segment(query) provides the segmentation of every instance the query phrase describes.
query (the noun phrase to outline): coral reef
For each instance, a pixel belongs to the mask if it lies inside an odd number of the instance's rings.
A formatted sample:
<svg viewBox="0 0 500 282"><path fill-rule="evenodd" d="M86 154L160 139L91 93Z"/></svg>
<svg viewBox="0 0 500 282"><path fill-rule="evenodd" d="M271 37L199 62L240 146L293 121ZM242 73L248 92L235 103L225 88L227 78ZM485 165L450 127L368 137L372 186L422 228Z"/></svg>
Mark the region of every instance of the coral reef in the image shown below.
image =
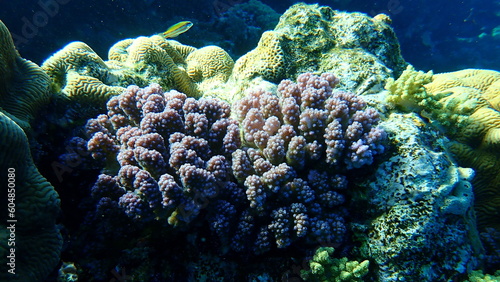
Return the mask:
<svg viewBox="0 0 500 282"><path fill-rule="evenodd" d="M281 16L280 21L274 30L265 32L262 36L256 48L237 60L233 72L233 77L236 81L247 80L260 76L272 82L277 82L285 78L295 78L301 73L314 71L318 73L331 72L339 76L340 80L340 87L353 92L360 93L381 88L384 80L394 75L399 76L404 69L406 64L400 54L399 48L395 34L387 22L358 13L350 13L335 11L326 6L310 5L300 3L291 7Z"/></svg>
<svg viewBox="0 0 500 282"><path fill-rule="evenodd" d="M238 128L237 124L229 118L230 109L228 104L212 99L204 99L196 100L174 90L164 93L158 83L142 89L136 86L130 86L120 95L112 98L107 104L108 114L89 120L86 127L89 136L88 149L94 159L105 162L105 171L113 176L102 174L94 185L93 196L97 198L112 194L114 198L130 217L146 221L156 218L162 222L168 222L173 225L188 223L196 217L202 208L203 203L216 196L226 184L227 170L229 166L228 159L240 144Z"/></svg>
<svg viewBox="0 0 500 282"><path fill-rule="evenodd" d="M229 105L213 99L195 100L175 91L163 93L158 85L154 84L144 89L133 86L108 102L108 113L87 122L87 132L91 137L87 144L93 158L103 162L106 173L101 175L92 189L93 198L109 197L131 217L143 223L155 220L177 226L186 226L198 217L202 210L206 210L206 220L215 236L219 238L223 251L264 253L276 247L285 248L299 240L311 245L319 241L341 243L345 238L345 198L343 191L348 187L344 171L372 164L375 156L383 152L384 132L375 126L379 119L377 111L366 107L365 102L354 94L342 91L332 91L339 79L328 73L319 77L308 73L299 76L297 84L285 79L279 86L281 99L269 93L255 92L235 105L236 116L243 124L241 133L247 147L240 148L240 135L238 123L229 118Z"/></svg>
<svg viewBox="0 0 500 282"><path fill-rule="evenodd" d="M6 26L0 20L0 111L1 111L25 130L30 128L30 122L33 121L40 108L48 104L50 96L49 91L49 77L42 71L38 65L28 60L21 58L15 47L11 36Z"/></svg>
<svg viewBox="0 0 500 282"><path fill-rule="evenodd" d="M418 72L403 62L389 16L341 12L317 5L295 4L283 15L273 31L277 15L256 0L236 5L204 29L218 28L242 40L230 46L241 48L263 32L257 47L235 62L224 49L212 45L197 49L157 35L121 40L110 48L107 62L83 42L72 42L44 62L42 68L20 57L5 26L0 21L0 179L9 180L4 198L15 204L15 235L7 220L0 224L0 261L5 267L15 249L17 275L0 273L1 281L69 280L108 280L118 272L129 270L127 278L139 281L194 280L278 280L289 265L298 261L316 245L333 245L341 254L334 258L334 248L319 248L301 277L313 281L360 281L368 273L378 280L454 281L468 276L471 281L495 281L496 277L472 269L493 273L500 263L500 175L499 171L500 105L500 74L494 71L470 69L452 73L438 74ZM63 241L56 218L60 212L59 196L43 175L56 153L61 153L62 136L73 136L83 121L100 109L108 111L88 121L85 127L88 141L78 137L69 142L63 164L80 163L78 177L59 185L69 207L64 213L66 257L60 257ZM431 125L415 114L388 113L380 124L382 114L368 105L384 110L386 103L373 103L386 92L363 99L358 95L378 92L386 81L389 107L419 112ZM453 141L449 142L433 126L444 129ZM4 219L13 216L10 207L0 212ZM378 159L388 148L391 155L384 159ZM212 96L234 103L234 108ZM15 248L7 241L15 236ZM349 259L368 258L360 263Z"/></svg>
<svg viewBox="0 0 500 282"><path fill-rule="evenodd" d="M457 167L447 152L445 145L447 141L414 114L403 114L393 113L379 124L387 133L391 142L395 147L392 157L381 164L374 175L363 185L367 190L367 212L374 217L367 227L366 252L364 256L371 257L379 267L377 275L379 280L399 280L408 277L417 280L427 281L448 280L478 266L482 251L476 226L473 205L474 196L470 182L473 176L473 169Z"/></svg>
<svg viewBox="0 0 500 282"><path fill-rule="evenodd" d="M334 258L333 254L335 250L333 247L319 247L316 251L313 257L309 262L309 270L305 270L301 271L301 277L306 281L332 281L339 282L343 281L360 282L365 280L361 279L369 272L369 261L365 260L361 262L355 261L349 261L345 257L340 259Z"/></svg>

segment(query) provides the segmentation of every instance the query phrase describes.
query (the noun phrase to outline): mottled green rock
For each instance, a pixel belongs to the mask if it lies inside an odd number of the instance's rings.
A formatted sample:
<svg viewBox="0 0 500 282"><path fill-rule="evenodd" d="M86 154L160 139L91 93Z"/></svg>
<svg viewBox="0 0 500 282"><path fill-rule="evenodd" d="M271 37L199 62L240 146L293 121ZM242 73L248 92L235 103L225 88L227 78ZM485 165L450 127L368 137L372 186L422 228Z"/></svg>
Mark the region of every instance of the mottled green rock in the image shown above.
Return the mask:
<svg viewBox="0 0 500 282"><path fill-rule="evenodd" d="M392 113L380 125L388 134L392 155L379 165L374 175L358 185L367 190L365 212L371 219L363 228L356 229L359 235L364 232L366 237L361 255L372 259L377 266L375 275L379 281L403 281L410 276L413 281L447 281L453 277L466 274L468 269L473 269L477 267L483 252L476 227L476 220L473 209L474 197L470 181L474 175L473 169L459 167L452 158L446 147L447 140L440 132L428 125L417 115Z"/></svg>
<svg viewBox="0 0 500 282"><path fill-rule="evenodd" d="M406 63L401 56L398 42L394 32L388 24L388 17L370 17L361 13L347 13L333 10L329 7L300 3L291 7L282 15L278 24L274 30L265 32L262 36L257 47L237 60L233 72L234 81L249 80L259 76L274 83L286 78L295 79L300 73L309 72L319 73L328 72L334 73L341 79L340 86L344 89L360 93L377 91L381 89L386 79L393 76L398 77L406 67Z"/></svg>

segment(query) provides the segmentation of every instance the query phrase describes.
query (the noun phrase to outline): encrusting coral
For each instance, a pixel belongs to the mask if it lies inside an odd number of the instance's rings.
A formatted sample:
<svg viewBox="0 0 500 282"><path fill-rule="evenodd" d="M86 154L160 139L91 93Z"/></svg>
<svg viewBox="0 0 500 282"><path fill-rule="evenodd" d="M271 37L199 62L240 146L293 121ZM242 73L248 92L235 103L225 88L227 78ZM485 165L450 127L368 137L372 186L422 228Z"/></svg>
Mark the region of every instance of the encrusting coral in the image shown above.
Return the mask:
<svg viewBox="0 0 500 282"><path fill-rule="evenodd" d="M344 89L358 93L362 93L372 89L381 89L384 80L393 75L398 76L404 69L406 64L401 56L396 37L387 20L383 21L358 13L348 13L333 10L329 7L299 3L291 7L282 15L278 24L274 30L264 32L256 48L238 59L235 63L232 79L240 83L258 77L276 83L285 78L295 79L300 73L311 72L321 73L328 72L335 73L340 79L340 86Z"/></svg>
<svg viewBox="0 0 500 282"><path fill-rule="evenodd" d="M364 221L359 229L353 224L356 234L362 238L361 234L366 233L365 244L361 249L361 257L371 258L378 267L376 274L378 281L399 281L409 277L416 280L429 281L442 281L465 274L468 270L477 268L482 258L483 252L477 229L473 207L474 197L471 181L475 172L469 168L458 167L446 148L447 138L430 126L426 126L423 120L414 113L405 114L392 113L378 125L386 131L393 151L377 168L377 172L361 183L356 183L361 189L366 187L367 194L363 196L367 203L363 205L362 214L372 216L371 220Z"/></svg>

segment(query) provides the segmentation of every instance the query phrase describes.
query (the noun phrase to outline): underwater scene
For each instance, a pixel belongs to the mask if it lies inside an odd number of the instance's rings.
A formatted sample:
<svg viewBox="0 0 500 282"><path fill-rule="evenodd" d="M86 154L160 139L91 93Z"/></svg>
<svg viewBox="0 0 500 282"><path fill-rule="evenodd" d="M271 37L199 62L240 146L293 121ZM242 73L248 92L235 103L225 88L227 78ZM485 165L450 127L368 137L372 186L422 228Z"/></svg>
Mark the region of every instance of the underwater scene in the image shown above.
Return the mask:
<svg viewBox="0 0 500 282"><path fill-rule="evenodd" d="M1 2L0 19L0 281L116 281L336 281L451 281L500 281L500 0L433 1L429 0L339 0L301 1L217 0L167 1L157 0L23 0Z"/></svg>

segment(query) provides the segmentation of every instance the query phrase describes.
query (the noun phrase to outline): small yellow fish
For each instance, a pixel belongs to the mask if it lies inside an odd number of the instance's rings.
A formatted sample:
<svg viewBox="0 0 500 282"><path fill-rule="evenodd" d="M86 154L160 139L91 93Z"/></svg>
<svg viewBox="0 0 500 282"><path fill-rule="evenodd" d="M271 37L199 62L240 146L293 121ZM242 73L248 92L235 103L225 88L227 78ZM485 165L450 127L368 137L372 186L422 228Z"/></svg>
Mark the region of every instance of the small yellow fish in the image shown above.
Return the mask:
<svg viewBox="0 0 500 282"><path fill-rule="evenodd" d="M189 21L182 21L169 27L165 32L161 33L161 35L165 38L172 38L177 36L185 32L190 29L193 25L193 23Z"/></svg>

